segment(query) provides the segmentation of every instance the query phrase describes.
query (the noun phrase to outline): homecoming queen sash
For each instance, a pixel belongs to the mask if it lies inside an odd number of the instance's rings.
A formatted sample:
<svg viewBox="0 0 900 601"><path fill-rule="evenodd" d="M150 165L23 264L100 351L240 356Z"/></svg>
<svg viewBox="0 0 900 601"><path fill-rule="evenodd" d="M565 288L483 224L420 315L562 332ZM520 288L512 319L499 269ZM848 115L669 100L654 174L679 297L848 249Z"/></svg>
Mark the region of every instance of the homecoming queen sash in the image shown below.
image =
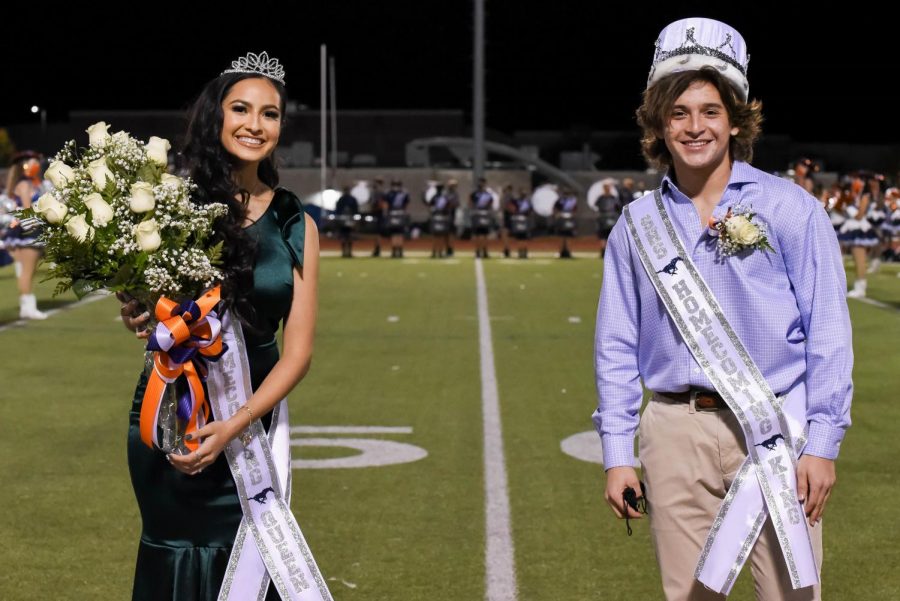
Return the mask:
<svg viewBox="0 0 900 601"><path fill-rule="evenodd" d="M707 587L723 594L729 593L768 516L772 520L793 587L797 589L818 583L818 573L805 517L796 493L796 459L804 443L806 401L804 385L798 385L785 397L777 398L729 323L712 292L696 268L680 240L666 211L660 191L656 190L652 199L648 196L623 208L626 223L643 265L667 311L697 362L738 419L746 440L748 456L739 470L716 516L699 559L695 577Z"/></svg>
<svg viewBox="0 0 900 601"><path fill-rule="evenodd" d="M330 593L290 508L290 446L286 400L282 400L273 411L272 422L268 436L259 420L254 420L250 427L251 438L246 446L240 439L233 440L224 448L236 485L244 516L239 528L219 595L219 601L261 601L265 598L270 578L282 599L304 601L332 601ZM227 349L218 362L211 364L207 382L212 410L216 420L226 420L237 412L252 395L245 343L240 326L227 311L222 317L222 338Z"/></svg>

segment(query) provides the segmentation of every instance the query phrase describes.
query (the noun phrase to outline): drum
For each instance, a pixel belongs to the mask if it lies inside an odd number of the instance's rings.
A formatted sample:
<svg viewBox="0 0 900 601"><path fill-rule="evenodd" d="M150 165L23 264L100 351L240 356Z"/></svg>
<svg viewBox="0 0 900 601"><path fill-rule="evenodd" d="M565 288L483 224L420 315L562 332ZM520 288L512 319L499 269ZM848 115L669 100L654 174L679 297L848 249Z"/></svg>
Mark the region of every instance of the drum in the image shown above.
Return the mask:
<svg viewBox="0 0 900 601"><path fill-rule="evenodd" d="M443 235L448 233L450 229L450 217L445 214L433 214L431 218L431 233L434 235Z"/></svg>
<svg viewBox="0 0 900 601"><path fill-rule="evenodd" d="M342 214L336 216L340 228L344 230L352 230L356 228L357 220L358 215L350 214Z"/></svg>
<svg viewBox="0 0 900 601"><path fill-rule="evenodd" d="M388 212L387 223L389 230L395 233L400 233L404 231L409 224L410 219L408 212L401 210L392 210Z"/></svg>
<svg viewBox="0 0 900 601"><path fill-rule="evenodd" d="M525 236L529 234L530 228L529 220L527 215L514 214L510 218L510 232L516 236Z"/></svg>
<svg viewBox="0 0 900 601"><path fill-rule="evenodd" d="M490 210L477 209L472 211L472 228L477 232L488 232L493 226L493 216Z"/></svg>
<svg viewBox="0 0 900 601"><path fill-rule="evenodd" d="M618 214L608 213L601 213L597 219L597 229L598 237L602 239L607 239L618 218Z"/></svg>
<svg viewBox="0 0 900 601"><path fill-rule="evenodd" d="M576 225L574 213L568 212L562 212L558 214L556 221L556 229L559 234L566 236L572 236L574 233Z"/></svg>
<svg viewBox="0 0 900 601"><path fill-rule="evenodd" d="M356 225L356 216L352 214L337 214L331 213L326 218L326 228L331 231L346 231L355 229Z"/></svg>

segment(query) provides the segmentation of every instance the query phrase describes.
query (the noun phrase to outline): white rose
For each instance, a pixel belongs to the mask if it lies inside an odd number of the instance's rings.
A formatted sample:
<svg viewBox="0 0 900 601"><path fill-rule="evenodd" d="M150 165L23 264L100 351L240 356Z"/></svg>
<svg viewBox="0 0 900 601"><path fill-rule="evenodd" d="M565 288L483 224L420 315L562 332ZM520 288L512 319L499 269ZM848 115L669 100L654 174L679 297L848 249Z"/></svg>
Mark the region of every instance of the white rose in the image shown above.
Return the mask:
<svg viewBox="0 0 900 601"><path fill-rule="evenodd" d="M153 192L152 185L146 182L137 182L131 185L131 196L129 202L129 206L132 212L137 213L143 213L154 209L155 205L155 198Z"/></svg>
<svg viewBox="0 0 900 601"><path fill-rule="evenodd" d="M61 222L68 210L67 206L57 201L55 197L50 193L46 193L39 198L37 202L33 207L34 211L40 215L49 223L55 224Z"/></svg>
<svg viewBox="0 0 900 601"><path fill-rule="evenodd" d="M175 175L167 173L163 173L161 177L161 184L171 184L176 186L180 186L182 182L181 178Z"/></svg>
<svg viewBox="0 0 900 601"><path fill-rule="evenodd" d="M86 131L89 135L89 142L90 146L101 148L104 147L110 138L108 131L109 127L111 127L102 121L91 125Z"/></svg>
<svg viewBox="0 0 900 601"><path fill-rule="evenodd" d="M127 141L129 137L128 132L123 131L119 131L111 136L112 140L119 143L123 143Z"/></svg>
<svg viewBox="0 0 900 601"><path fill-rule="evenodd" d="M84 203L91 212L92 222L93 226L98 227L103 227L109 223L113 217L113 211L109 204L104 200L100 194L95 192L89 195L84 199Z"/></svg>
<svg viewBox="0 0 900 601"><path fill-rule="evenodd" d="M743 215L738 215L733 217L726 222L726 229L730 237L739 243L745 245L751 245L757 243L761 235L759 228Z"/></svg>
<svg viewBox="0 0 900 601"><path fill-rule="evenodd" d="M66 228L71 236L80 242L84 242L93 238L94 229L88 225L84 214L79 214L72 217L66 222Z"/></svg>
<svg viewBox="0 0 900 601"><path fill-rule="evenodd" d="M115 179L113 174L107 166L105 158L100 158L90 163L88 169L92 180L96 188L101 191L105 189L108 181L114 181Z"/></svg>
<svg viewBox="0 0 900 601"><path fill-rule="evenodd" d="M158 249L161 244L161 238L157 223L154 219L150 219L135 226L135 234L137 242L142 251L152 252Z"/></svg>
<svg viewBox="0 0 900 601"><path fill-rule="evenodd" d="M53 161L45 173L45 177L50 180L54 187L58 189L64 188L66 184L74 180L75 175L74 171L71 167L60 161Z"/></svg>
<svg viewBox="0 0 900 601"><path fill-rule="evenodd" d="M147 152L150 160L159 165L164 166L168 165L168 152L171 146L168 140L154 136L151 137L146 145Z"/></svg>

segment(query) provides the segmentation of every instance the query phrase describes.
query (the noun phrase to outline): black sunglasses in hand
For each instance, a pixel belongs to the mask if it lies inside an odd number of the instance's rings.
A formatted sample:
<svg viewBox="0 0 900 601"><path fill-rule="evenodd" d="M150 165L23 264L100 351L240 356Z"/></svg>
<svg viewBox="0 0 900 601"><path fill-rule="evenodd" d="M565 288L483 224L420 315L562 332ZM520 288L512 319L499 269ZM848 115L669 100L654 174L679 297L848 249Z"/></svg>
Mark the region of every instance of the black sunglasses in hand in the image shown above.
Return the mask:
<svg viewBox="0 0 900 601"><path fill-rule="evenodd" d="M630 537L632 534L632 529L629 522L629 516L628 507L630 507L639 513L644 514L648 514L648 509L644 482L640 481L641 497L637 497L636 491L630 487L626 487L623 492L623 509L626 523L627 533Z"/></svg>

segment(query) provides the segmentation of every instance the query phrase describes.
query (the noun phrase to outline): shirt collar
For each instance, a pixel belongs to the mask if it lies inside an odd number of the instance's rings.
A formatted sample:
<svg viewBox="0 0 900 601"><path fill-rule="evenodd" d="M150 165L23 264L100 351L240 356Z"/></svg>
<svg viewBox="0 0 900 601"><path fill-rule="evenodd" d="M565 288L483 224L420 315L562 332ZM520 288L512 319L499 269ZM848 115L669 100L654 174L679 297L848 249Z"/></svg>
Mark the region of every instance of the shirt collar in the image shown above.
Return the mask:
<svg viewBox="0 0 900 601"><path fill-rule="evenodd" d="M757 170L747 163L742 161L734 161L732 165L732 171L728 182L725 188L739 188L748 183L758 183L759 179ZM680 197L686 198L673 181L674 171L670 168L663 178L661 184L661 189L664 193L668 192L673 197L677 199Z"/></svg>

